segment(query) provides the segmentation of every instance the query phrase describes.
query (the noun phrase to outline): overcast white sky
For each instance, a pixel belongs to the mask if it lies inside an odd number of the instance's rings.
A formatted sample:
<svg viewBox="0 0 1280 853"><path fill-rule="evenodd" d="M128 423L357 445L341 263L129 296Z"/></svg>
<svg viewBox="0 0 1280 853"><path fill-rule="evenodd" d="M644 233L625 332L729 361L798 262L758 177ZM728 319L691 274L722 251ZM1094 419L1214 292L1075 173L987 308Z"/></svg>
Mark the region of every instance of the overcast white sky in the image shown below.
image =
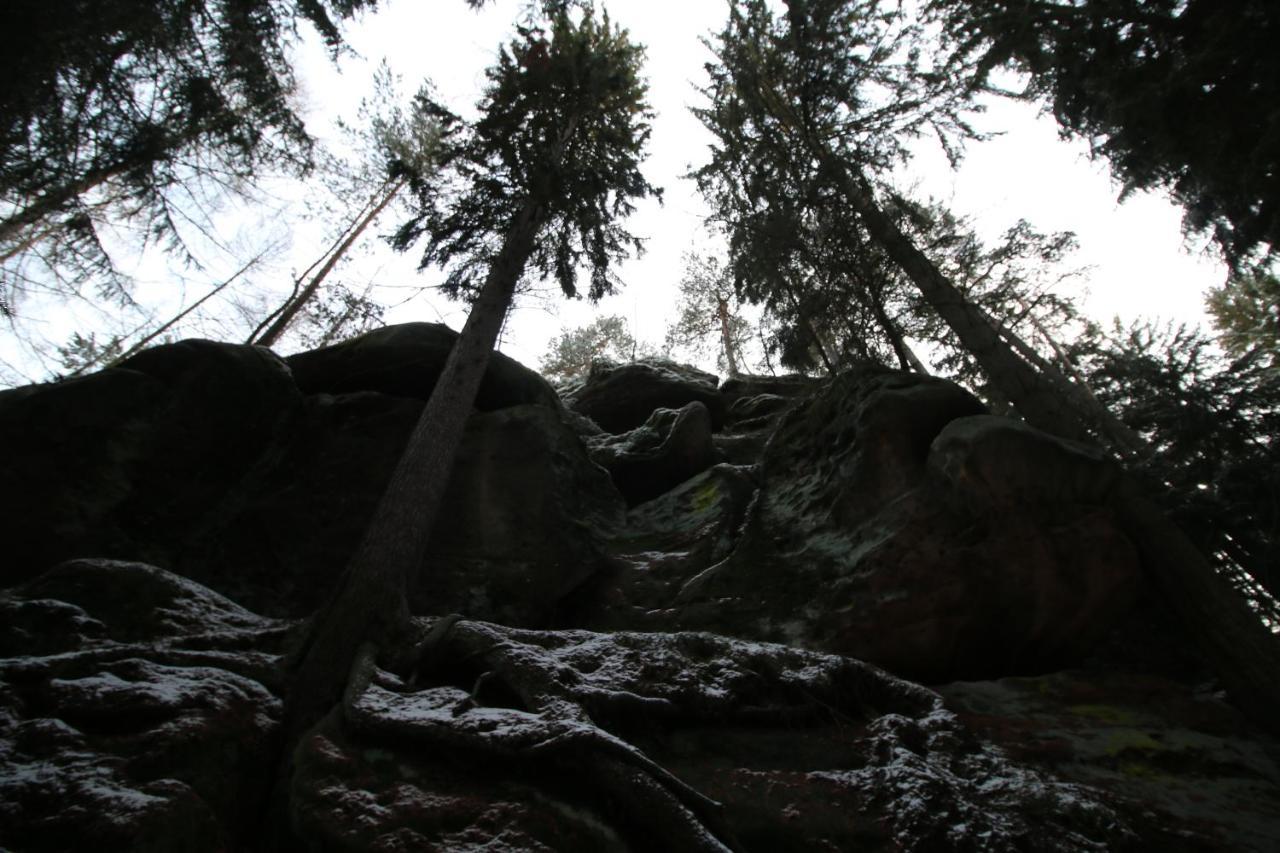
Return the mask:
<svg viewBox="0 0 1280 853"><path fill-rule="evenodd" d="M1223 267L1207 253L1189 254L1180 234L1180 212L1159 195L1140 195L1120 204L1104 162L1089 162L1083 144L1059 141L1055 124L1027 104L996 102L979 124L1004 136L970 147L962 170L953 174L939 152L924 152L907 176L958 213L973 215L984 234L996 236L1022 217L1044 230L1073 230L1081 240L1076 262L1094 269L1078 286L1087 288L1086 309L1097 319L1151 317L1201 322L1203 291L1224 279ZM705 159L708 135L687 109L701 100L697 92L709 54L698 39L720 29L728 8L722 0L614 0L605 4L612 18L648 49L647 76L656 118L645 171L651 182L666 189L664 206L645 202L630 222L632 232L648 239L648 253L618 269L626 288L594 308L584 300L563 301L554 287L521 298L508 322L502 350L532 367L559 331L587 323L598 314L623 314L637 337L659 345L674 309L683 251L715 247L702 227L705 208L682 174ZM385 57L410 93L429 78L449 107L470 115L498 46L509 37L522 4L517 0L500 0L475 13L460 0L384 0L377 11L348 26L347 37L352 53L335 66L314 37L298 48L298 68L309 125L318 136L330 135L335 117L353 118L377 64ZM265 209L232 205L217 220L221 239L228 244L259 245L268 234L282 242L279 264L259 280L279 291L261 294L262 304L276 304L292 277L321 252L323 223L303 225ZM161 305L158 316L194 299L235 268L233 263L214 263L206 271L184 270L153 252L137 266L139 299ZM432 272L416 273L416 255L398 256L375 240L371 251L341 269L342 279L359 287L372 280L382 287L375 295L390 301L440 277ZM457 329L465 318L464 306L438 298L416 299L390 312L388 322L443 319ZM45 337L61 342L75 326L45 321ZM228 320L225 337L243 338L243 328ZM14 363L11 342L0 341L0 355ZM389 217L378 229L388 233L397 222ZM300 191L284 187L277 194L286 198Z"/></svg>
<svg viewBox="0 0 1280 853"><path fill-rule="evenodd" d="M960 172L952 173L939 152L919 157L910 174L925 192L972 216L993 237L1024 216L1043 230L1075 230L1082 246L1076 260L1094 269L1079 285L1087 288L1086 309L1097 318L1151 316L1200 322L1204 289L1223 280L1224 270L1210 254L1187 252L1180 231L1180 211L1159 195L1141 194L1120 203L1104 162L1089 162L1084 144L1060 142L1054 122L1031 106L1004 101L995 103L979 124L1004 136L971 147ZM698 39L721 28L728 7L720 0L687 0L683 3L617 0L606 4L611 17L648 49L647 73L656 120L645 172L667 192L663 207L645 203L629 223L633 232L649 239L647 255L619 269L627 288L594 308L584 301L566 302L549 290L547 299L524 298L510 318L502 349L532 366L558 331L588 322L597 313L624 315L637 336L659 344L669 321L682 268L681 254L693 246L710 246L702 225L706 209L682 174L705 159L708 136L687 108L701 100L697 92L709 55ZM317 53L308 64L308 86L318 117L335 110L349 114L368 78L368 67L385 55L411 88L428 76L453 109L468 112L483 85L483 71L510 30L521 3L503 0L476 14L459 2L434 2L429 10L411 0L393 0L349 30L350 43L368 64L344 60L339 74ZM435 308L414 304L398 310L393 319L436 319ZM464 319L461 306L437 306L455 327Z"/></svg>

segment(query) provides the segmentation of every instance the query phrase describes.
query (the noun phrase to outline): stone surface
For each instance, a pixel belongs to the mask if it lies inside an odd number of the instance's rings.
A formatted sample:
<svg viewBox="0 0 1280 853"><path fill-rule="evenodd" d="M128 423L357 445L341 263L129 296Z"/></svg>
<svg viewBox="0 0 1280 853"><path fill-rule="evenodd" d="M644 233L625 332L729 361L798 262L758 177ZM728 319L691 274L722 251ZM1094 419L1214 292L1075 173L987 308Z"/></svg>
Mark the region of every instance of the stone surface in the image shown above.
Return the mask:
<svg viewBox="0 0 1280 853"><path fill-rule="evenodd" d="M941 689L947 703L974 732L1020 762L1101 792L1131 816L1151 849L1273 851L1280 845L1280 748L1273 742L1240 735L1250 728L1209 682L1198 686L1147 672L1067 670L1032 678L1011 678L981 682L957 682Z"/></svg>
<svg viewBox="0 0 1280 853"><path fill-rule="evenodd" d="M264 349L199 341L186 341L152 348L128 360L121 367L71 381L0 394L0 439L23 452L8 455L0 481L0 538L7 547L0 583L10 585L35 575L65 559L85 555L169 562L181 543L199 535L208 511L245 477L288 424L301 398L282 362Z"/></svg>
<svg viewBox="0 0 1280 853"><path fill-rule="evenodd" d="M849 659L706 635L515 631L481 623L462 622L452 627L441 661L470 660L467 670L491 673L480 689L411 686L381 672L347 711L343 730L332 721L303 746L294 819L307 843L323 849L465 848L495 841L512 850L754 850L1117 849L1136 839L1122 818L1087 788L1065 783L1016 764L971 740L935 694ZM453 682L468 682L468 671L441 672Z"/></svg>
<svg viewBox="0 0 1280 853"><path fill-rule="evenodd" d="M285 360L303 394L346 394L356 392L369 392L427 400L458 334L442 324L418 322L384 327L327 347L290 356ZM553 388L541 376L501 353L494 353L477 394L476 409L490 411L517 405L536 404L559 407L559 400Z"/></svg>
<svg viewBox="0 0 1280 853"><path fill-rule="evenodd" d="M676 624L804 645L872 661L901 674L931 682L996 673L1043 671L1084 655L1126 610L1138 585L1137 555L1102 506L1112 473L1100 461L1044 435L999 418L977 417L982 405L952 384L886 370L846 375L786 415L761 460L761 490L732 556L686 583ZM1044 483L1037 480L1038 465L1045 465Z"/></svg>
<svg viewBox="0 0 1280 853"><path fill-rule="evenodd" d="M303 625L258 614L307 615L329 594L421 409L427 328L389 330L289 369L266 350L191 341L160 348L96 377L0 394L0 437L12 448L0 525L14 547L0 594L0 848L137 850L316 849L819 851L1280 849L1280 746L1232 709L1193 642L1148 584L1106 509L1117 471L1097 454L998 417L954 384L893 371L864 370L828 380L746 377L715 387L713 377L668 365L613 367L568 394L600 406L593 415L566 410L519 370L500 381L470 422L417 589L414 637L359 660L342 701L297 743L295 775L285 780L280 717ZM133 562L146 554L177 572Z"/></svg>
<svg viewBox="0 0 1280 853"><path fill-rule="evenodd" d="M662 360L652 360L620 365L595 363L586 382L574 390L567 403L571 409L590 418L608 433L622 433L640 426L658 409L679 409L691 402L699 402L706 406L711 417L714 430L723 426L726 406L723 398L717 393L717 378L713 375Z"/></svg>
<svg viewBox="0 0 1280 853"><path fill-rule="evenodd" d="M419 583L410 601L420 613L457 612L524 626L558 625L560 605L580 586L604 567L606 542L623 518L625 504L604 470L590 462L578 437L547 407L529 405L472 416L428 551Z"/></svg>
<svg viewBox="0 0 1280 853"><path fill-rule="evenodd" d="M63 565L0 598L5 624L0 634L0 778L0 847L16 851L93 850L223 850L244 847L255 833L274 770L280 701L269 688L283 628L189 581L146 565L82 560Z"/></svg>
<svg viewBox="0 0 1280 853"><path fill-rule="evenodd" d="M587 438L590 459L608 471L613 481L631 507L662 495L717 462L718 453L713 440L711 415L704 404L694 401L677 410L657 409L643 425L620 435L604 434Z"/></svg>
<svg viewBox="0 0 1280 853"><path fill-rule="evenodd" d="M117 368L78 380L0 394L0 438L30 449L15 459L0 491L0 533L11 546L0 583L16 584L69 557L88 556L147 561L176 571L263 613L303 617L321 604L360 539L424 403L415 396L433 382L433 352L453 340L442 326L391 327L290 362L308 394L303 396L286 365L265 349L192 340L147 350ZM493 409L470 422L438 529L423 567L436 578L425 607L542 626L553 612L555 597L571 590L600 566L599 533L624 511L619 496L586 453L544 380L512 361L498 358L482 402Z"/></svg>

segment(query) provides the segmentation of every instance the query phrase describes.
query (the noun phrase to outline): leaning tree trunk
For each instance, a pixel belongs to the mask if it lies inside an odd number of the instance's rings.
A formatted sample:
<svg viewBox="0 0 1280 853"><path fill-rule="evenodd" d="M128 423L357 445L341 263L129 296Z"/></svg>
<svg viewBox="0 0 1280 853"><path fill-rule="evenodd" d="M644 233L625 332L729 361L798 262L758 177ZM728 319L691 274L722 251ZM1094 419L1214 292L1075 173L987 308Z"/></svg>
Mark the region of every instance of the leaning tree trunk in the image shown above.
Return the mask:
<svg viewBox="0 0 1280 853"><path fill-rule="evenodd" d="M429 535L433 527L474 400L545 211L531 200L517 214L410 438L360 544L328 606L317 616L307 647L303 650L286 711L286 736L291 742L339 700L359 646L368 641L381 645L403 636L411 621L406 598L410 579L422 564Z"/></svg>
<svg viewBox="0 0 1280 853"><path fill-rule="evenodd" d="M1089 435L1085 425L1056 389L1016 354L991 325L980 310L963 295L877 204L870 184L860 172L851 173L842 163L830 163L839 177L844 194L872 237L912 281L925 299L955 333L963 346L972 354L991 381L1029 423L1044 430L1076 440L1089 441Z"/></svg>
<svg viewBox="0 0 1280 853"><path fill-rule="evenodd" d="M1112 499L1121 528L1137 547L1150 578L1215 667L1232 697L1254 722L1274 732L1280 728L1280 642L1179 529L1126 477ZM982 315L876 205L870 185L861 174L851 175L842 168L839 172L847 198L856 209L870 233L919 288L926 300L936 309L999 388L1030 423L1055 435L1090 441L1082 421L1050 384L1014 353Z"/></svg>
<svg viewBox="0 0 1280 853"><path fill-rule="evenodd" d="M332 252L325 263L300 292L290 298L278 312L274 320L266 330L248 342L253 344L268 347L273 346L288 328L302 308L313 299L327 276L359 238L384 210L407 183L407 177L390 184L387 190L367 214L358 221L338 247Z"/></svg>
<svg viewBox="0 0 1280 853"><path fill-rule="evenodd" d="M717 315L720 327L721 340L729 378L740 376L738 361L737 349L732 332L732 320L729 310L728 299L717 294Z"/></svg>

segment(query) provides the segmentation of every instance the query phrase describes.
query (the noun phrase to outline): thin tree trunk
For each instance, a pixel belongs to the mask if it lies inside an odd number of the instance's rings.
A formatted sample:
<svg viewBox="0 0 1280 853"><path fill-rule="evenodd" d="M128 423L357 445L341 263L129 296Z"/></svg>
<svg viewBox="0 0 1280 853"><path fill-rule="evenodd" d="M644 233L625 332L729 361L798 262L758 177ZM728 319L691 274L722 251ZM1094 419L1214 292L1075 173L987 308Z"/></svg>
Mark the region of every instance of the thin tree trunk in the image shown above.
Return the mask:
<svg viewBox="0 0 1280 853"><path fill-rule="evenodd" d="M1214 665L1233 698L1254 722L1272 731L1280 731L1280 640L1266 628L1238 592L1219 576L1185 535L1127 478L1112 499L1123 531L1137 545L1149 576ZM1053 434L1089 441L1082 422L1047 382L1010 351L991 326L875 204L869 184L859 175L856 180L842 169L846 193L871 233L908 275L1024 417L1034 425Z"/></svg>
<svg viewBox="0 0 1280 853"><path fill-rule="evenodd" d="M809 318L807 313L802 309L799 301L792 291L789 286L784 286L784 292L790 300L798 318L808 332L816 347L819 355L828 374L834 375L837 371L823 341Z"/></svg>
<svg viewBox="0 0 1280 853"><path fill-rule="evenodd" d="M931 375L929 371L906 343L903 335L896 325L888 315L880 298L875 294L867 293L867 299L877 323L888 339L903 370L912 370L926 376Z"/></svg>
<svg viewBox="0 0 1280 853"><path fill-rule="evenodd" d="M1020 302L1020 306L1038 333L1053 351L1057 360L1062 366L1061 370L1049 363L1062 376L1064 381L1080 395L1083 402L1099 421L1115 443L1129 451L1143 457L1149 456L1151 452L1149 444L1135 431L1129 427L1097 398L1088 382L1072 365L1067 354L1050 333L1028 309L1026 305Z"/></svg>
<svg viewBox="0 0 1280 853"><path fill-rule="evenodd" d="M380 645L402 634L410 624L406 593L412 576L422 565L427 543L447 485L458 446L517 283L533 247L533 241L545 215L544 209L530 201L518 213L490 270L374 514L330 604L318 616L289 698L286 737L295 738L338 700L359 644L370 640Z"/></svg>
<svg viewBox="0 0 1280 853"><path fill-rule="evenodd" d="M835 172L839 175L844 193L872 237L914 283L926 300L955 333L964 347L973 355L992 382L1029 423L1048 432L1077 440L1088 441L1089 435L1083 423L1054 387L1015 354L978 309L955 287L878 206L872 188L860 172L852 174L842 163L832 162Z"/></svg>
<svg viewBox="0 0 1280 853"><path fill-rule="evenodd" d="M717 314L719 321L723 348L729 377L733 378L740 375L738 364L736 346L732 334L731 317L728 308L728 300L717 295Z"/></svg>
<svg viewBox="0 0 1280 853"><path fill-rule="evenodd" d="M131 168L131 163L118 163L92 170L80 179L50 190L22 209L0 220L0 242L14 239L20 230L36 223L64 207L72 200Z"/></svg>
<svg viewBox="0 0 1280 853"><path fill-rule="evenodd" d="M274 247L274 245L265 249L247 262L230 277L188 307L154 330L140 339L119 355L107 362L103 367L108 368L116 367L136 353L210 299L223 291L257 263ZM67 374L68 378L81 375L97 363L84 365Z"/></svg>
<svg viewBox="0 0 1280 853"><path fill-rule="evenodd" d="M273 346L288 328L302 308L315 296L326 277L363 233L391 202L407 182L407 178L401 178L390 186L375 206L351 229L346 238L330 255L328 259L306 286L286 303L272 324L251 343L268 347Z"/></svg>
<svg viewBox="0 0 1280 853"><path fill-rule="evenodd" d="M1227 579L1215 571L1181 530L1166 517L1159 507L1144 496L1135 482L1126 476L1112 500L1122 527L1142 552L1149 576L1164 595L1165 599L1206 654L1233 699L1251 719L1273 732L1280 733L1280 638L1269 630Z"/></svg>

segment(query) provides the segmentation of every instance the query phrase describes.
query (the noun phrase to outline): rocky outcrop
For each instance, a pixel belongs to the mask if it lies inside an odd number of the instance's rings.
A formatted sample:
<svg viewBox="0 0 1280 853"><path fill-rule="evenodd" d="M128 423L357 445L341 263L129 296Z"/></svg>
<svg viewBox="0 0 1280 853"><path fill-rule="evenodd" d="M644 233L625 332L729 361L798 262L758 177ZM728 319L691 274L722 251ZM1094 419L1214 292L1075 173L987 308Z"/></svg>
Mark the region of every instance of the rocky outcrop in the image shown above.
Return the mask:
<svg viewBox="0 0 1280 853"><path fill-rule="evenodd" d="M16 584L63 559L85 555L141 560L168 567L266 613L302 617L319 605L357 544L438 371L453 335L441 326L409 323L282 361L266 349L193 340L153 348L108 371L69 382L0 393L0 439L25 451L14 455L0 493L0 536L8 548L0 584ZM601 565L600 535L622 511L622 501L559 415L562 408L544 379L501 356L488 373L481 403L494 409L474 416L445 501L446 510L425 563L434 569L420 601L431 613L467 599L472 614L522 624L546 624L556 596L571 590ZM476 575L477 560L491 571ZM449 590L433 607L432 595Z"/></svg>
<svg viewBox="0 0 1280 853"><path fill-rule="evenodd" d="M6 849L52 851L91 846L98 851L222 850L247 846L257 829L273 778L281 704L275 667L285 626L251 613L210 590L156 568L134 563L79 560L58 567L1 597L0 662L0 841Z"/></svg>
<svg viewBox="0 0 1280 853"><path fill-rule="evenodd" d="M678 598L676 624L793 643L860 658L928 682L1050 669L1078 658L1115 624L1131 602L1140 578L1136 555L1105 509L1105 498L1116 472L1096 456L1011 421L983 415L981 403L950 383L883 370L846 375L790 412L774 434L760 463L760 490L732 556L687 581Z"/></svg>
<svg viewBox="0 0 1280 853"><path fill-rule="evenodd" d="M662 360L643 360L629 364L617 365L601 362L594 363L587 381L570 394L568 404L571 409L591 419L607 432L622 433L642 426L657 409L679 409L692 402L700 402L708 409L714 430L724 425L725 403L717 388L717 376Z"/></svg>
<svg viewBox="0 0 1280 853"><path fill-rule="evenodd" d="M361 391L426 400L432 391L456 337L454 332L442 324L408 323L378 329L331 346L290 356L285 360L301 393L339 395ZM475 408L481 411L491 411L516 405L535 404L558 407L559 401L555 391L541 376L500 353L495 353L477 393Z"/></svg>
<svg viewBox="0 0 1280 853"><path fill-rule="evenodd" d="M1089 450L992 415L969 393L942 380L871 368L830 379L740 377L717 387L709 375L656 362L597 371L561 405L537 376L500 360L466 435L413 600L416 636L358 660L342 701L295 745L291 782L272 791L286 762L280 721L294 652L310 615L337 579L434 380L432 360L447 332L417 323L283 361L262 349L190 341L158 348L94 377L0 394L0 436L14 452L0 522L11 550L0 600L0 847L13 850L112 849L273 849L285 840L307 849L702 850L1268 850L1280 844L1280 746L1237 713L1145 577L1111 514L1118 470Z"/></svg>
<svg viewBox="0 0 1280 853"><path fill-rule="evenodd" d="M606 433L586 438L591 460L605 469L630 506L654 499L715 464L719 456L713 440L712 421L709 411L703 403L694 401L677 410L657 409L642 426L619 435Z"/></svg>

